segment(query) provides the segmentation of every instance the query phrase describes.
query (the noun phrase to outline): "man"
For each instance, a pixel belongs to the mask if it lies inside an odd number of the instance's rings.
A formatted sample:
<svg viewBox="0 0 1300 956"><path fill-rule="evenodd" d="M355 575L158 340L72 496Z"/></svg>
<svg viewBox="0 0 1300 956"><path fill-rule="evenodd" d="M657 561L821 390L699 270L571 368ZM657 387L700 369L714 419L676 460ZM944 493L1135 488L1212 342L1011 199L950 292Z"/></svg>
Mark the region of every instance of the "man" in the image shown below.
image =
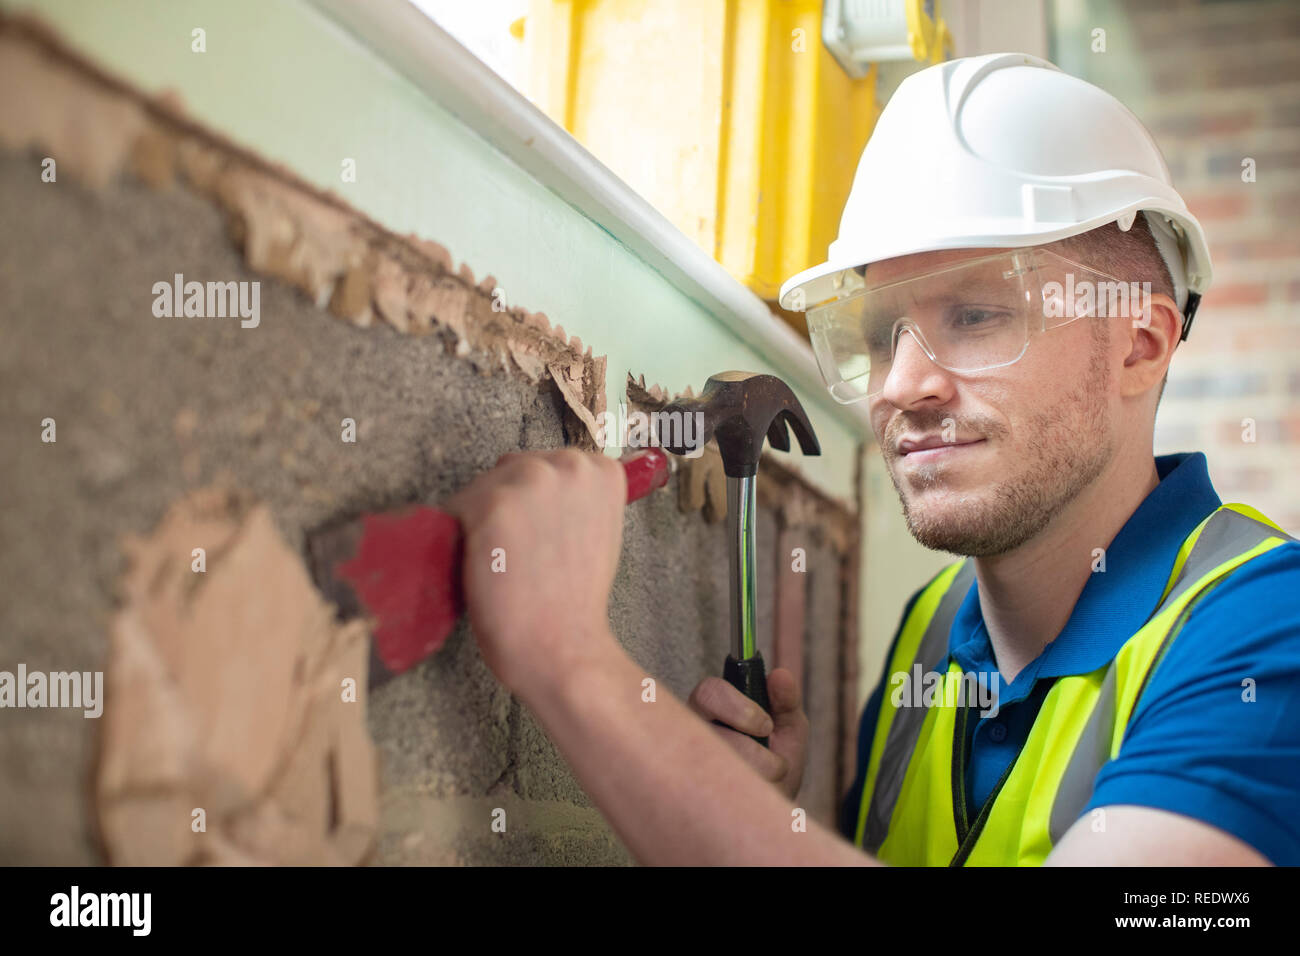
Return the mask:
<svg viewBox="0 0 1300 956"><path fill-rule="evenodd" d="M963 556L910 599L860 730L858 778L845 803L840 837L811 822L805 833L791 826L808 728L790 672L770 674L771 718L717 677L700 682L687 707L670 696L647 708L637 694L643 675L609 632L606 604L619 553L624 486L613 460L571 451L507 456L455 501L467 529L465 577L472 623L488 665L538 716L597 805L639 861L669 864L1300 864L1300 594L1300 545L1246 506L1221 507L1200 453L1153 458L1154 418L1168 367L1211 277L1207 247L1146 130L1109 95L1032 57L1009 54L954 60L909 77L894 95L865 151L829 261L786 282L782 304L807 308L811 339L828 386L840 401L865 401L911 533L925 546ZM529 554L546 575L490 575L494 547ZM771 734L770 752L746 737Z"/></svg>

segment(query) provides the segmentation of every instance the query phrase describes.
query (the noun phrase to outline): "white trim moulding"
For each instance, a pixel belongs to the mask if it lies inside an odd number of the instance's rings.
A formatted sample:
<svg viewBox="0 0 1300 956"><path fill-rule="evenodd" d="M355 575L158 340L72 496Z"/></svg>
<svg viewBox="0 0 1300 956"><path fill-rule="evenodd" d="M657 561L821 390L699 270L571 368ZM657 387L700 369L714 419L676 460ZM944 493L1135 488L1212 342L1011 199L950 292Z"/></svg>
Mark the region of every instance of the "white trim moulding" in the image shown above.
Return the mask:
<svg viewBox="0 0 1300 956"><path fill-rule="evenodd" d="M763 301L726 271L569 134L408 0L309 0L320 10L376 52L380 57L549 189L594 221L726 325L742 341L757 349L782 375L819 401L819 406L856 433L871 439L870 421L864 404L840 405L828 395L808 342L773 315Z"/></svg>

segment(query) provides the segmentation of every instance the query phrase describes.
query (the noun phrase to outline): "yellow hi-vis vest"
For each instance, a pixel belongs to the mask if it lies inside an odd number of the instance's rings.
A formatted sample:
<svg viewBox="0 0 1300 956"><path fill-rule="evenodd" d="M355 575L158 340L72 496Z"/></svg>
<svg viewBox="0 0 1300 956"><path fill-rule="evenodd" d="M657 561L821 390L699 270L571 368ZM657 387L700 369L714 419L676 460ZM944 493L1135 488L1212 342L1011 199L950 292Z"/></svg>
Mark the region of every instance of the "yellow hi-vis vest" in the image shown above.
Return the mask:
<svg viewBox="0 0 1300 956"><path fill-rule="evenodd" d="M950 662L931 707L892 707L885 687L872 743L854 842L887 863L898 865L1040 865L1086 807L1099 769L1119 753L1127 727L1151 675L1199 601L1247 561L1293 539L1262 514L1243 504L1226 504L1202 521L1183 542L1157 608L1108 664L1088 674L1060 676L1048 692L1022 750L996 785L982 809L965 807L966 724L968 711L961 664ZM922 592L904 623L886 675L935 672L948 657L949 630L974 578L974 563L965 559L946 568Z"/></svg>

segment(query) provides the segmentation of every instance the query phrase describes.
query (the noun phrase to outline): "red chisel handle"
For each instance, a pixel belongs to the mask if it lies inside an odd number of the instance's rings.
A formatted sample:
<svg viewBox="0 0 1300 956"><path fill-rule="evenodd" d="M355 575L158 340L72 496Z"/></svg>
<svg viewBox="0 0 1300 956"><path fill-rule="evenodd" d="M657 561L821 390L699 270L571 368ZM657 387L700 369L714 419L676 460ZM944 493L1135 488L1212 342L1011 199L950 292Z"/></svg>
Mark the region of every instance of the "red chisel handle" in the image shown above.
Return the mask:
<svg viewBox="0 0 1300 956"><path fill-rule="evenodd" d="M372 619L371 686L407 669L440 649L466 607L462 589L463 531L457 519L436 507L418 506L394 512L364 515L359 520L314 536L310 546L315 576L325 595L336 602L345 616L363 615ZM632 503L667 483L670 473L669 460L663 449L651 448L634 451L621 459L627 480L627 502Z"/></svg>
<svg viewBox="0 0 1300 956"><path fill-rule="evenodd" d="M627 503L632 503L647 495L652 491L665 485L669 479L669 460L666 453L660 448L650 448L629 453L621 459L627 480Z"/></svg>

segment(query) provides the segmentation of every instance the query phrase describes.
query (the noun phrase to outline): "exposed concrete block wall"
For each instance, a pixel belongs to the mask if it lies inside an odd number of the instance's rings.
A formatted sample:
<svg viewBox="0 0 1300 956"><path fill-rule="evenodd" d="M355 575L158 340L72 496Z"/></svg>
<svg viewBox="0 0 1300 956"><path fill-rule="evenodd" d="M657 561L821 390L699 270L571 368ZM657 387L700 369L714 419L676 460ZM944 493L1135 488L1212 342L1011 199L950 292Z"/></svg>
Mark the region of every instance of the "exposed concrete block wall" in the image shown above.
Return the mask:
<svg viewBox="0 0 1300 956"><path fill-rule="evenodd" d="M299 556L311 530L351 514L448 496L508 451L588 441L573 410L601 408L604 364L527 312L492 313L490 285L450 271L434 247L399 238L155 104L109 82L2 20L9 64L19 46L49 61L59 80L32 85L27 116L78 118L60 131L18 134L23 117L7 111L0 146L0 204L15 227L0 232L0 399L8 492L0 504L0 670L102 671L109 665L108 636L123 602L124 536L149 537L172 505L198 488L231 487L267 506L282 540ZM437 656L366 697L364 718L378 758L378 819L368 860L383 863L627 863L627 855L531 715L494 681L463 622ZM679 506L675 487L630 507L611 605L613 631L662 690L684 698L703 676L719 673L727 648L727 555L723 527ZM760 480L760 648L772 659L778 529L806 540L808 613L803 623L804 685L814 736L801 804L828 825L844 786L844 661L856 624L843 610L857 519L778 468ZM0 710L0 863L91 863L120 858L102 841L92 797L104 733L101 724L69 709ZM260 283L260 322L247 329L236 319L155 316L153 286L179 273L193 279ZM295 219L298 239L280 245L265 205L242 207L206 160L213 158L268 188L256 195ZM358 258L302 249L332 236L360 244ZM399 306L385 297L388 266L409 270ZM412 293L421 277L450 294L427 301ZM76 148L116 135L116 157ZM505 808L510 825L503 835L489 827L493 809ZM42 182L43 158L58 159L58 180ZM45 418L57 421L57 441L41 441ZM340 437L344 418L356 420L356 443ZM267 848L240 844L254 859Z"/></svg>

